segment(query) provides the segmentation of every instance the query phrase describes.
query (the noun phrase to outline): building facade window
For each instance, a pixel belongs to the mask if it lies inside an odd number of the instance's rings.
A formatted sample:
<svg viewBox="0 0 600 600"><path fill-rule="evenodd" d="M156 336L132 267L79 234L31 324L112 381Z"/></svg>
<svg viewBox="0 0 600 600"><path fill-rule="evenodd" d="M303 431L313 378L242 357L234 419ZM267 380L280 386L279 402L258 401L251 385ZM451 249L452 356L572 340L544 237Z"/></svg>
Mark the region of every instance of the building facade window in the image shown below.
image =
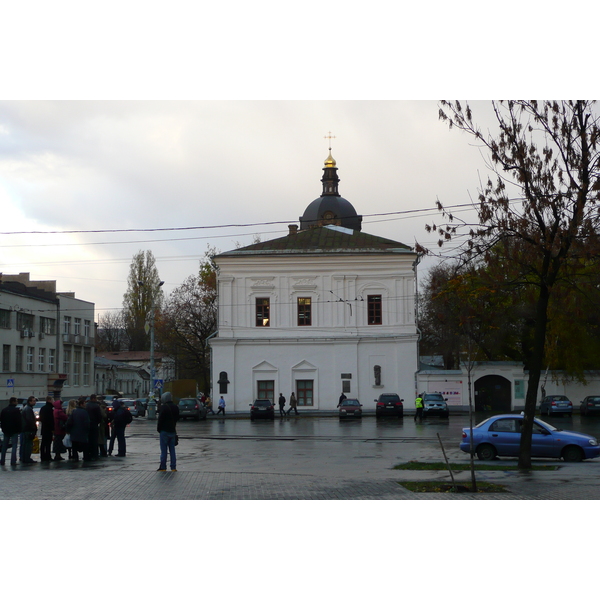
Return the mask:
<svg viewBox="0 0 600 600"><path fill-rule="evenodd" d="M91 352L88 350L84 350L83 357L83 386L90 386L90 374Z"/></svg>
<svg viewBox="0 0 600 600"><path fill-rule="evenodd" d="M45 348L39 348L38 351L38 371L43 372L45 371Z"/></svg>
<svg viewBox="0 0 600 600"><path fill-rule="evenodd" d="M66 334L70 334L71 332L71 317L69 316L64 316L63 323L63 333Z"/></svg>
<svg viewBox="0 0 600 600"><path fill-rule="evenodd" d="M314 402L314 380L297 380L296 383L297 398L299 406L313 406Z"/></svg>
<svg viewBox="0 0 600 600"><path fill-rule="evenodd" d="M10 360L11 346L7 344L3 345L2 366L3 371L8 372L10 372Z"/></svg>
<svg viewBox="0 0 600 600"><path fill-rule="evenodd" d="M15 357L15 371L22 372L23 370L23 346L16 346Z"/></svg>
<svg viewBox="0 0 600 600"><path fill-rule="evenodd" d="M298 326L312 326L312 311L311 298L297 298L298 308Z"/></svg>
<svg viewBox="0 0 600 600"><path fill-rule="evenodd" d="M34 315L30 314L19 312L17 314L17 330L23 331L24 330L29 330L33 331L34 321Z"/></svg>
<svg viewBox="0 0 600 600"><path fill-rule="evenodd" d="M84 320L84 326L83 335L88 338L91 336L91 321L89 320Z"/></svg>
<svg viewBox="0 0 600 600"><path fill-rule="evenodd" d="M81 318L76 318L78 317L74 318L74 335L80 335L81 333Z"/></svg>
<svg viewBox="0 0 600 600"><path fill-rule="evenodd" d="M63 350L63 373L69 375L71 371L71 348L65 347Z"/></svg>
<svg viewBox="0 0 600 600"><path fill-rule="evenodd" d="M34 348L32 347L27 347L26 360L26 368L27 372L33 372L34 370Z"/></svg>
<svg viewBox="0 0 600 600"><path fill-rule="evenodd" d="M56 320L52 318L44 317L40 317L40 332L46 335L56 335Z"/></svg>
<svg viewBox="0 0 600 600"><path fill-rule="evenodd" d="M74 386L80 386L81 357L81 349L75 348L73 351L72 374L72 382Z"/></svg>
<svg viewBox="0 0 600 600"><path fill-rule="evenodd" d="M10 314L11 316L11 311L4 309L0 309L0 328L6 329L10 329L11 323Z"/></svg>
<svg viewBox="0 0 600 600"><path fill-rule="evenodd" d="M48 371L51 372L55 372L55 349L49 349L48 356Z"/></svg>
<svg viewBox="0 0 600 600"><path fill-rule="evenodd" d="M257 399L267 399L274 403L274 380L263 380L257 382Z"/></svg>
<svg viewBox="0 0 600 600"><path fill-rule="evenodd" d="M270 298L256 298L256 327L266 327L270 326Z"/></svg>
<svg viewBox="0 0 600 600"><path fill-rule="evenodd" d="M382 324L382 295L368 295L368 325L378 324Z"/></svg>

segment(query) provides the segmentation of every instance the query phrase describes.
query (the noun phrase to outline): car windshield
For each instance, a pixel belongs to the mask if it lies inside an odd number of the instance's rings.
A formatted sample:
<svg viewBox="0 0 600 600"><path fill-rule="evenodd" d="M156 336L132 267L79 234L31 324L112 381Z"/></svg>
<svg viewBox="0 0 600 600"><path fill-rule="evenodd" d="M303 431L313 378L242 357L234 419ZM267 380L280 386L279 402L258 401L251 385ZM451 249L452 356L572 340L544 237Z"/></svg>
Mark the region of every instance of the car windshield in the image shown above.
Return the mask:
<svg viewBox="0 0 600 600"><path fill-rule="evenodd" d="M179 406L182 407L189 407L194 405L195 403L195 401L194 400L190 400L182 399L181 401L180 399Z"/></svg>
<svg viewBox="0 0 600 600"><path fill-rule="evenodd" d="M41 402L42 401L37 401L33 407L35 409L39 409L45 405L46 403L45 401Z"/></svg>
<svg viewBox="0 0 600 600"><path fill-rule="evenodd" d="M351 399L347 399L342 402L342 406L359 406L359 404L358 400Z"/></svg>
<svg viewBox="0 0 600 600"><path fill-rule="evenodd" d="M427 394L424 399L425 401L442 402L444 401L443 395L439 394Z"/></svg>
<svg viewBox="0 0 600 600"><path fill-rule="evenodd" d="M272 405L271 404L270 400L256 400L254 404L256 406L262 407L267 406L267 407Z"/></svg>

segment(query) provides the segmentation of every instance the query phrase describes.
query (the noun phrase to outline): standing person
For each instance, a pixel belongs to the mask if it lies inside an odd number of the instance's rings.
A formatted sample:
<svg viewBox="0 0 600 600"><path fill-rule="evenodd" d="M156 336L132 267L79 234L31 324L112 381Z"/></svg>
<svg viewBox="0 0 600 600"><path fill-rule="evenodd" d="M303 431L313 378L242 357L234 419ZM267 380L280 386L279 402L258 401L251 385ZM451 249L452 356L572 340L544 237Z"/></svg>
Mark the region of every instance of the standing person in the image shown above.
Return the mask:
<svg viewBox="0 0 600 600"><path fill-rule="evenodd" d="M18 439L22 429L21 413L17 406L17 397L10 397L8 406L3 409L0 413L0 426L4 435L3 439L0 465L4 465L9 443L12 443L11 458L11 466L16 465Z"/></svg>
<svg viewBox="0 0 600 600"><path fill-rule="evenodd" d="M98 404L96 394L92 394L89 399L85 407L88 412L90 420L89 436L86 454L83 459L90 460L97 460L99 452L98 444L99 432L99 428L102 421L102 412L99 404Z"/></svg>
<svg viewBox="0 0 600 600"><path fill-rule="evenodd" d="M108 409L103 397L101 397L98 402L101 412L102 416L98 431L98 449L100 457L107 457L107 440L110 436L109 437L108 424Z"/></svg>
<svg viewBox="0 0 600 600"><path fill-rule="evenodd" d="M294 392L292 392L290 396L290 407L287 413L288 414L290 414L292 410L294 410L296 415L298 415L297 406L297 400Z"/></svg>
<svg viewBox="0 0 600 600"><path fill-rule="evenodd" d="M176 429L176 424L179 417L179 410L172 400L172 396L170 392L166 392L161 397L161 408L158 415L157 428L160 438L160 448L161 450L159 471L166 471L167 449L170 456L170 465L171 471L176 471L176 458L175 445L177 436Z"/></svg>
<svg viewBox="0 0 600 600"><path fill-rule="evenodd" d="M67 420L77 407L77 400L74 399L70 399L68 403L66 414L67 416ZM73 454L72 446L68 448L68 458L71 459L73 455ZM65 424L65 435L66 433L66 422Z"/></svg>
<svg viewBox="0 0 600 600"><path fill-rule="evenodd" d="M343 392L342 392L340 396L338 401L338 405L337 406L339 407L343 401L344 400L348 399L347 398Z"/></svg>
<svg viewBox="0 0 600 600"><path fill-rule="evenodd" d="M39 417L41 428L40 457L40 462L50 462L52 459L52 445L54 426L54 414L53 398L50 396L46 396L46 404L39 410Z"/></svg>
<svg viewBox="0 0 600 600"><path fill-rule="evenodd" d="M414 420L417 421L417 418L420 422L421 421L423 416L423 409L424 403L423 398L424 394L418 394L416 399L415 400L416 414L415 412Z"/></svg>
<svg viewBox="0 0 600 600"><path fill-rule="evenodd" d="M222 411L224 417L225 415L225 410L226 404L224 399L222 395L219 400L218 407L217 415L221 413Z"/></svg>
<svg viewBox="0 0 600 600"><path fill-rule="evenodd" d="M212 399L208 396L206 396L205 399L205 404L207 411L207 415L210 414L215 415L215 413L212 407Z"/></svg>
<svg viewBox="0 0 600 600"><path fill-rule="evenodd" d="M79 460L79 452L83 452L84 460L87 455L87 448L89 436L90 420L89 415L85 407L85 398L80 396L76 407L68 418L66 426L66 431L70 434L72 445L72 458L75 462Z"/></svg>
<svg viewBox="0 0 600 600"><path fill-rule="evenodd" d="M33 406L36 402L36 398L34 396L30 396L21 412L22 426L20 452L20 461L24 464L31 464L37 462L30 457L33 449L33 441L37 431L37 425L35 415L33 411Z"/></svg>
<svg viewBox="0 0 600 600"><path fill-rule="evenodd" d="M53 460L57 461L64 460L61 454L66 451L63 441L66 431L65 426L68 418L67 415L63 409L60 399L54 400L54 410L53 414L54 422L54 445L53 450L55 455Z"/></svg>
<svg viewBox="0 0 600 600"><path fill-rule="evenodd" d="M284 397L282 393L281 394L280 392L278 401L279 405L280 416L285 416L286 412L285 411L286 398Z"/></svg>
<svg viewBox="0 0 600 600"><path fill-rule="evenodd" d="M118 443L118 448L117 457L126 457L126 449L125 430L128 424L132 422L133 418L129 410L124 405L123 401L119 400L115 400L113 403L112 426L112 431L108 454L111 455L114 448L115 437Z"/></svg>

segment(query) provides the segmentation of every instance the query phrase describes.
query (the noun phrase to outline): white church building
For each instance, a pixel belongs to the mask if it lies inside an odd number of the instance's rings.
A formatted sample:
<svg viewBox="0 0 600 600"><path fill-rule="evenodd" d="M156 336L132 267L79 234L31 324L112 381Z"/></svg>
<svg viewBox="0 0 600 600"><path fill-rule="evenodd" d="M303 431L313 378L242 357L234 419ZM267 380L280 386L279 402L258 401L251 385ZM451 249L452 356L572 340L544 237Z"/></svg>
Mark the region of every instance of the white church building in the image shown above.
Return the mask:
<svg viewBox="0 0 600 600"><path fill-rule="evenodd" d="M336 164L330 153L323 168L323 194L308 205L298 225L289 225L289 235L219 254L214 258L218 271L218 332L210 341L212 349L213 398L225 397L228 410L243 412L256 398L268 398L275 402L281 392L288 399L294 391L301 411L335 410L341 392L349 398L358 398L368 410L374 408L373 400L383 393L398 393L406 402L415 399L418 364L418 340L415 311L416 253L406 244L361 232L362 219L349 201L339 196Z"/></svg>

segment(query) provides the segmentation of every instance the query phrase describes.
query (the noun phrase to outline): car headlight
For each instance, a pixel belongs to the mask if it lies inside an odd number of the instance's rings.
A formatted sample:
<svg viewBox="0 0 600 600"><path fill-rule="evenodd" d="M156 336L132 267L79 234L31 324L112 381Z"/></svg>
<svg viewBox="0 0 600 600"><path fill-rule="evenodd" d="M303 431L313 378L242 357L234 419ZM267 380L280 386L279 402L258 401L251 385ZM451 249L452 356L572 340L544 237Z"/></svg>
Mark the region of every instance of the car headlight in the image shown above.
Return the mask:
<svg viewBox="0 0 600 600"><path fill-rule="evenodd" d="M591 446L596 446L598 445L598 441L594 438L588 441Z"/></svg>

